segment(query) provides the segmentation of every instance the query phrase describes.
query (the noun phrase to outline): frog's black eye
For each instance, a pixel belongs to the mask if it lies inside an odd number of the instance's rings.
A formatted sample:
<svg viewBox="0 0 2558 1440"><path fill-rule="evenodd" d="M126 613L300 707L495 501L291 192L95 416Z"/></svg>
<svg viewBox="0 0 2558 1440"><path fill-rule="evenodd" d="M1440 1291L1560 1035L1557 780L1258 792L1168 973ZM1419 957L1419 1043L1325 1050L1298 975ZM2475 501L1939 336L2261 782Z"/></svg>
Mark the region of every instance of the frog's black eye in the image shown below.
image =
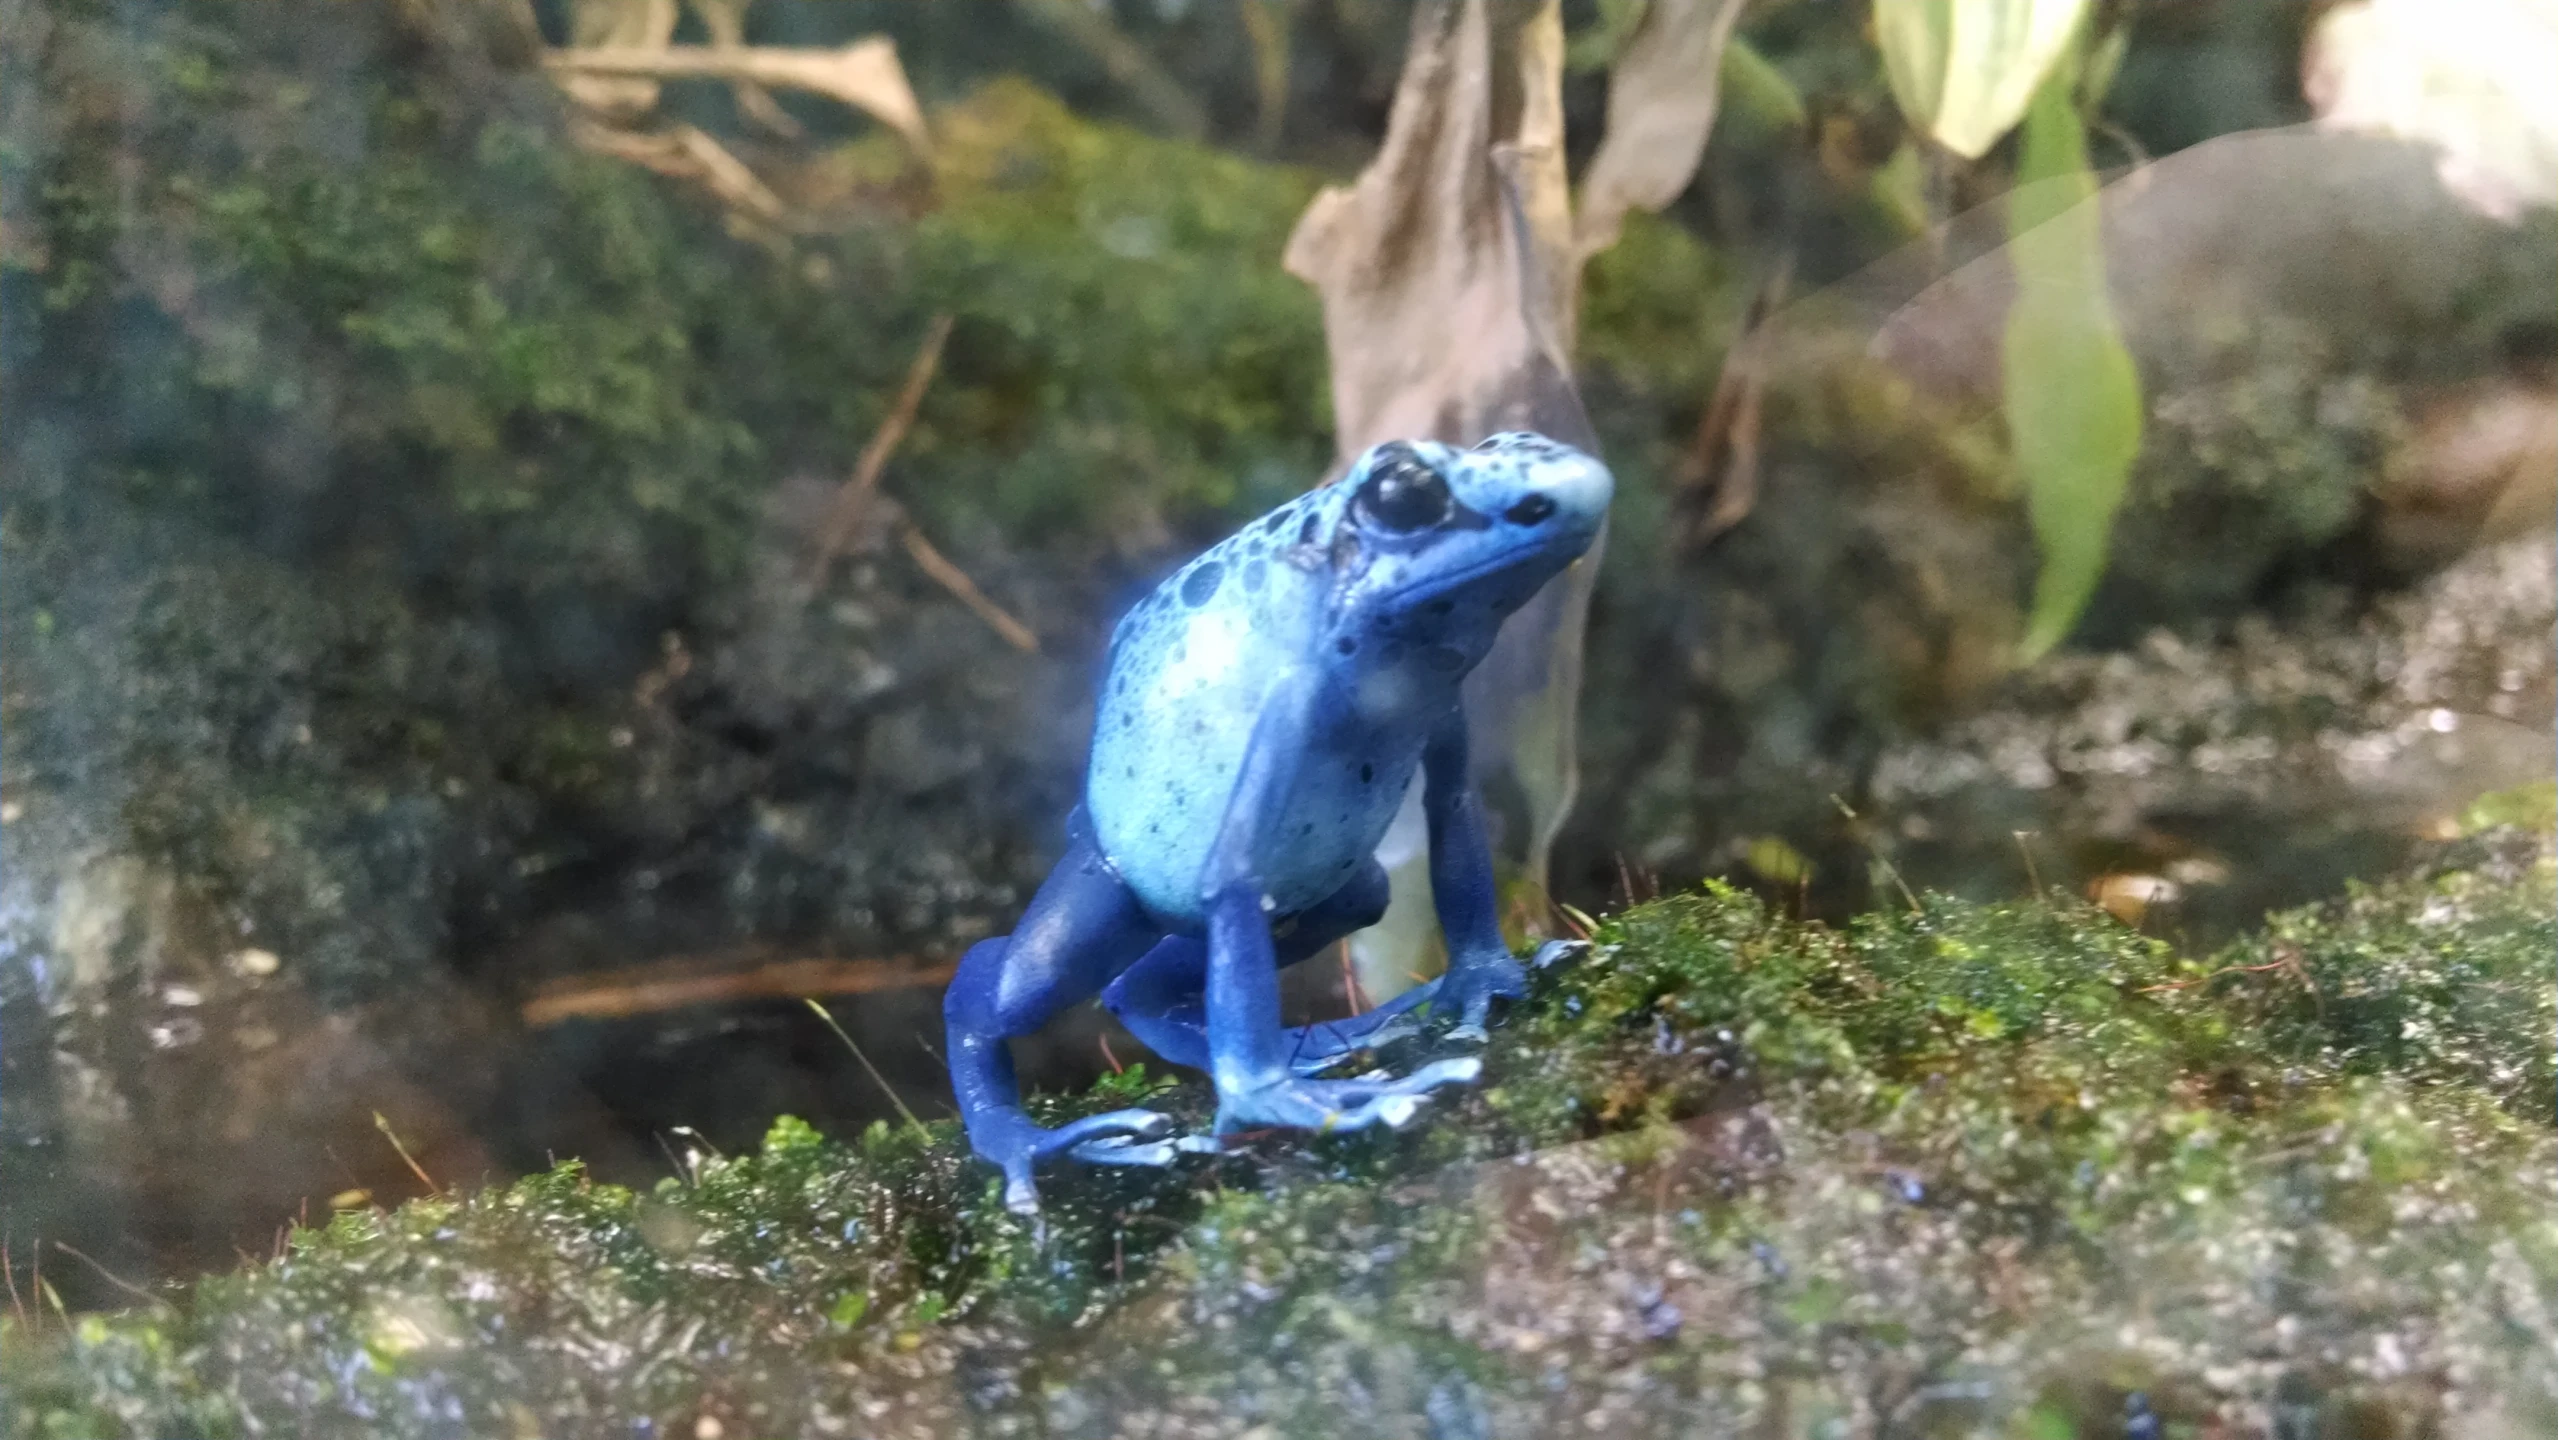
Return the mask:
<svg viewBox="0 0 2558 1440"><path fill-rule="evenodd" d="M1382 530L1408 533L1435 526L1448 518L1453 500L1443 477L1406 446L1390 444L1379 451L1354 499L1361 520Z"/></svg>

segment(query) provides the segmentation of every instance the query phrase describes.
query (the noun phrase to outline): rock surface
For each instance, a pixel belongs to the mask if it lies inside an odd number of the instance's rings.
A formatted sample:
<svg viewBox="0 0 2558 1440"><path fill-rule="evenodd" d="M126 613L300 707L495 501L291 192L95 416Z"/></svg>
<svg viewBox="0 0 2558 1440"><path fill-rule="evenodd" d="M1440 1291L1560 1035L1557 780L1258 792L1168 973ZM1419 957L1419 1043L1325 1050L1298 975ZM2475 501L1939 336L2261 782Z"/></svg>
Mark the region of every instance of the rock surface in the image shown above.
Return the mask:
<svg viewBox="0 0 2558 1440"><path fill-rule="evenodd" d="M2497 829L2460 843L2418 873L2272 919L2260 934L2199 959L2066 900L1981 906L1941 897L1839 929L1788 921L1723 888L1661 901L1607 922L1590 961L1545 975L1489 1045L1486 1081L1401 1135L1324 1140L1269 1135L1170 1172L1059 1171L1042 1225L1012 1217L949 1123L833 1140L786 1118L752 1155L688 1154L685 1173L643 1193L594 1182L575 1164L498 1189L353 1212L290 1237L276 1257L70 1330L36 1304L0 1320L0 1429L47 1436L1412 1435L2108 1436L2157 1433L2514 1438L2558 1424L2558 1160L2547 958L2558 938L2558 894L2547 832ZM1052 1112L1146 1101L1204 1120L1205 1088L1126 1072Z"/></svg>

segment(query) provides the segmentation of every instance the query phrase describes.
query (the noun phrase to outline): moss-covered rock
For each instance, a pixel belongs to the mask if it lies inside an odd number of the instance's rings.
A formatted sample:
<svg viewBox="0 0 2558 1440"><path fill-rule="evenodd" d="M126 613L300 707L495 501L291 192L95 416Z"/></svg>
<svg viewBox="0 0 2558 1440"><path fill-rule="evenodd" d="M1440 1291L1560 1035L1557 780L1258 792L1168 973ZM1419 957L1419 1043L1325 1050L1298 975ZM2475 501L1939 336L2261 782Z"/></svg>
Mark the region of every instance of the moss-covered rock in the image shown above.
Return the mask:
<svg viewBox="0 0 2558 1440"><path fill-rule="evenodd" d="M785 1118L750 1156L697 1155L649 1194L591 1182L574 1164L491 1192L344 1214L263 1263L71 1331L33 1308L0 1322L0 1412L12 1432L53 1436L300 1435L1544 1435L1594 1425L1627 1435L2403 1435L2532 1433L2558 1419L2558 1160L2547 1037L2558 1017L2546 971L2558 924L2547 840L2507 829L2470 842L2427 871L2274 919L2260 936L2203 959L2062 901L1980 906L1937 897L1839 930L1793 922L1720 888L1641 907L1604 925L1591 960L1545 976L1490 1044L1486 1080L1402 1136L1256 1138L1170 1173L1058 1169L1043 1224L1012 1217L948 1123L831 1140ZM1147 1101L1204 1120L1205 1092L1129 1071L1053 1112Z"/></svg>
<svg viewBox="0 0 2558 1440"><path fill-rule="evenodd" d="M184 1180L216 1122L379 1073L352 1101L478 1134L469 1169L521 1167L596 1139L520 1128L581 1124L451 1082L521 1069L525 1039L485 1020L546 974L770 944L857 955L944 955L1012 909L1043 871L1080 765L1087 671L1116 604L1176 550L1314 478L1329 460L1318 309L1276 261L1312 176L1080 118L1022 83L994 84L937 112L940 166L927 187L827 208L789 238L735 234L710 197L584 147L513 6L358 4L286 20L185 3L136 12L61 0L12 25L0 291L10 441L0 462L0 648L8 654L0 880L0 1122L20 1166L0 1214L133 1267L227 1253L277 1212L346 1181L308 1133L204 1186ZM1021 655L872 533L812 580L809 524L883 418L932 315L955 317L944 363L884 488L999 602L1034 619L1047 651ZM810 170L881 168L888 140L817 152ZM176 1213L131 1215L116 1194L193 1192ZM474 1031L470 1065L416 1038Z"/></svg>

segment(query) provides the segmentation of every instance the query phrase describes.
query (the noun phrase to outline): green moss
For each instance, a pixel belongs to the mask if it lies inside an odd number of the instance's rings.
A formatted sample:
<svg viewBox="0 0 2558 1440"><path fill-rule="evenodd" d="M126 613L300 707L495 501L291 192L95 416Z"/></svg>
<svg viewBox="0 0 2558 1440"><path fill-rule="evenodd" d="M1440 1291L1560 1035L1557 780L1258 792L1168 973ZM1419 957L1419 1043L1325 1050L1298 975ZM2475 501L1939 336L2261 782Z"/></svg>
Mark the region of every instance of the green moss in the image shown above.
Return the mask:
<svg viewBox="0 0 2558 1440"><path fill-rule="evenodd" d="M914 455L935 481L911 493L928 506L966 495L1017 534L1060 523L1168 514L1177 519L1253 514L1305 488L1330 463L1329 410L1319 312L1314 292L1279 269L1286 238L1315 188L1315 176L1082 120L1027 83L1006 80L938 116L937 205L904 240L923 299L960 317L947 384L928 402Z"/></svg>
<svg viewBox="0 0 2558 1440"><path fill-rule="evenodd" d="M9 315L10 480L0 510L0 641L22 669L6 700L13 788L53 838L40 852L13 826L13 863L36 869L100 844L132 851L279 947L332 998L398 990L463 927L504 934L554 905L580 864L683 847L711 858L703 892L772 897L740 926L886 948L947 935L861 933L860 918L923 910L902 880L960 870L1000 888L1045 845L989 833L1031 784L1070 784L1074 738L1051 691L1082 672L1119 595L1172 547L1304 487L1331 459L1316 299L1276 263L1314 177L1083 120L1028 86L1005 82L937 113L942 170L915 214L878 203L833 229L768 244L734 234L707 195L575 144L556 88L525 57L458 41L413 7L366 2L290 22L195 4L128 13L68 0L35 16L25 53L49 98L46 127L0 159L18 196L0 276ZM850 473L935 313L958 318L943 365L888 484L943 548L1010 607L1037 610L1058 658L1024 660L901 562L850 577L860 634L771 581L802 563L784 482L814 491ZM807 862L745 838L731 765L767 766L776 729L827 755L860 754L872 713L929 713L925 733L985 788L866 852L838 819ZM703 661L672 694L669 636Z"/></svg>
<svg viewBox="0 0 2558 1440"><path fill-rule="evenodd" d="M1942 898L1840 930L1790 922L1720 888L1640 907L1607 924L1590 961L1545 976L1488 1048L1489 1076L1402 1136L1262 1139L1169 1172L1056 1169L1041 1225L1012 1217L949 1123L833 1140L784 1117L752 1156L698 1158L647 1196L591 1182L573 1165L480 1194L344 1215L274 1260L67 1335L12 1317L0 1361L12 1434L237 1434L668 1433L706 1413L755 1434L1112 1433L1132 1416L1187 1415L1206 1433L1359 1434L1425 1421L1444 1433L1545 1433L1596 1413L1636 1435L1697 1426L1803 1434L1893 1420L1923 1433L2116 1434L2131 1395L2188 1431L2289 1405L2341 1435L2396 1435L2491 1401L2535 1425L2558 1398L2558 1145L2550 1132L2546 958L2558 933L2546 844L2500 831L2419 874L2271 920L2261 935L2199 960L2072 904L1971 905ZM1201 1122L1209 1097L1132 1068L1084 1096L1042 1100L1049 1115L1144 1100Z"/></svg>

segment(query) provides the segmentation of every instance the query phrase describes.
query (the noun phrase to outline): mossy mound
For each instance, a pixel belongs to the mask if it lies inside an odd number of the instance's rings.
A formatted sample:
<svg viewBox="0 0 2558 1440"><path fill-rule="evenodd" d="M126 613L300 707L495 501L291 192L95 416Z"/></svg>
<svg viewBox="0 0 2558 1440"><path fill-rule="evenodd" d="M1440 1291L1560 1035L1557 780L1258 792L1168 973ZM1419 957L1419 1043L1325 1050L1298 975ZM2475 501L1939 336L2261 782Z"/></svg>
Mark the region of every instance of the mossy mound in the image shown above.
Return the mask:
<svg viewBox="0 0 2558 1440"><path fill-rule="evenodd" d="M2558 1156L2549 1043L2558 906L2548 845L2508 829L2468 843L2428 871L2272 919L2259 935L2203 960L2065 901L1978 905L1938 898L1839 930L1794 922L1723 888L1644 905L1605 925L1591 960L1547 975L1489 1045L1486 1081L1402 1135L1316 1141L1274 1135L1170 1172L1056 1170L1042 1226L1010 1216L948 1122L833 1141L784 1118L755 1155L700 1158L648 1195L590 1182L574 1164L472 1198L424 1200L294 1233L284 1254L147 1308L62 1326L13 1315L0 1330L0 1429L31 1435L1545 1435L1594 1424L1617 1434L2519 1436L2558 1420ZM1203 1120L1205 1092L1129 1071L1055 1111L1148 1101Z"/></svg>

